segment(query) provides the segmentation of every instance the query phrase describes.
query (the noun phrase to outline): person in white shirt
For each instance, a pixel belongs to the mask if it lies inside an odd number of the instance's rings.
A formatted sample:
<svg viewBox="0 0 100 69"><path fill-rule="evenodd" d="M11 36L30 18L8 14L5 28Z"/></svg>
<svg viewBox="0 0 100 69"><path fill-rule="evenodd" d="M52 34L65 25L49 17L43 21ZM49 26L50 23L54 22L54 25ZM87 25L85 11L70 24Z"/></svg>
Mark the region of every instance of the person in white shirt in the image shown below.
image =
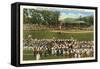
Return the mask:
<svg viewBox="0 0 100 69"><path fill-rule="evenodd" d="M40 53L40 48L37 48L36 60L40 60L40 54L39 51Z"/></svg>

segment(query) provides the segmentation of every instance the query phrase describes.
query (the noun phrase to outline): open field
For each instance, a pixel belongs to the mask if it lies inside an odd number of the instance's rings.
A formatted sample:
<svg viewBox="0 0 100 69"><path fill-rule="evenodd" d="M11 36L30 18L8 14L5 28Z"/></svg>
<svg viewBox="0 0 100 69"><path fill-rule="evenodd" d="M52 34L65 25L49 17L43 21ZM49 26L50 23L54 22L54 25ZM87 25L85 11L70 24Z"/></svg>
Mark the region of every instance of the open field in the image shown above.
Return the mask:
<svg viewBox="0 0 100 69"><path fill-rule="evenodd" d="M77 31L73 30L66 30L68 31L64 30L59 31L61 30L54 30L49 32L55 32L55 33L59 32L64 33L74 33L72 34L77 33L93 33L93 31L87 31L81 30Z"/></svg>
<svg viewBox="0 0 100 69"><path fill-rule="evenodd" d="M75 32L65 31L60 32L54 31L41 30L37 31L36 30L34 31L24 31L24 38L26 39L30 33L31 36L32 34L32 38L43 39L53 39L51 38L60 39L70 39L72 36L74 39L81 40L93 40L93 31L78 31L80 32L75 31L77 32L73 31Z"/></svg>

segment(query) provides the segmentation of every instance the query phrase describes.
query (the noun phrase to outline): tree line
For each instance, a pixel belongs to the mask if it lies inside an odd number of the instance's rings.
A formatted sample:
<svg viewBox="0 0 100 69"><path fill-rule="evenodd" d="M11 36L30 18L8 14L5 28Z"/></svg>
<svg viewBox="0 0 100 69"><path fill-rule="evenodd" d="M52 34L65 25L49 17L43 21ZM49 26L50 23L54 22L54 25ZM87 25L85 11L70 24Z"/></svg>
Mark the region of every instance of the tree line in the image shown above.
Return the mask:
<svg viewBox="0 0 100 69"><path fill-rule="evenodd" d="M80 20L84 21L88 24L86 25L93 25L94 19L92 15L91 16L87 16L80 18Z"/></svg>
<svg viewBox="0 0 100 69"><path fill-rule="evenodd" d="M28 24L36 24L41 25L39 24L48 25L53 25L51 26L55 25L55 27L58 23L59 25L59 20L60 12L58 11L42 10L30 9L25 9L23 10L24 14L23 13L24 24L30 23Z"/></svg>

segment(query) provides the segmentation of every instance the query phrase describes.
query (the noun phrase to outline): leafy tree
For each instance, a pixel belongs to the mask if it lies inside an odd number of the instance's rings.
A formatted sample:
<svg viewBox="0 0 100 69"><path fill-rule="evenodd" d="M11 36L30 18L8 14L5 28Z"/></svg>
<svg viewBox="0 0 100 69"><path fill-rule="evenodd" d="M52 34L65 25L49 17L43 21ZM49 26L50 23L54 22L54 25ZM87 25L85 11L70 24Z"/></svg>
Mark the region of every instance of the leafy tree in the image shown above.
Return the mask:
<svg viewBox="0 0 100 69"><path fill-rule="evenodd" d="M88 26L89 25L93 25L94 20L93 16L87 16L85 17L81 17L81 20L86 22ZM80 20L80 18L77 19Z"/></svg>
<svg viewBox="0 0 100 69"><path fill-rule="evenodd" d="M24 9L23 12L23 20L25 24L30 22L30 20L28 16L28 9Z"/></svg>
<svg viewBox="0 0 100 69"><path fill-rule="evenodd" d="M28 23L37 24L39 25L42 24L50 26L56 25L55 26L59 23L59 19L60 13L59 11L53 11L47 10L43 10L29 9L24 9L24 17L23 15L24 19L24 23Z"/></svg>

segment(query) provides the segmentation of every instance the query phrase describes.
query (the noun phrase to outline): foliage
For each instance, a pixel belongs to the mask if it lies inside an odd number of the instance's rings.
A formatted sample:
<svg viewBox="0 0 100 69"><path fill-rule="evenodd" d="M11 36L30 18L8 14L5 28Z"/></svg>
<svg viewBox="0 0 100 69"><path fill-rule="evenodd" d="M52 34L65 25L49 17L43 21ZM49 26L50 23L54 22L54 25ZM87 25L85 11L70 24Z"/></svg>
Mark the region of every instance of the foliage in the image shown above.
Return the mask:
<svg viewBox="0 0 100 69"><path fill-rule="evenodd" d="M24 17L23 15L24 19L24 23L30 23L35 24L39 24L52 25L56 25L60 22L59 21L60 12L56 11L44 10L28 9L24 9Z"/></svg>
<svg viewBox="0 0 100 69"><path fill-rule="evenodd" d="M94 20L93 16L88 16L80 18L77 20L81 20L86 22L88 26L89 25L93 25Z"/></svg>

